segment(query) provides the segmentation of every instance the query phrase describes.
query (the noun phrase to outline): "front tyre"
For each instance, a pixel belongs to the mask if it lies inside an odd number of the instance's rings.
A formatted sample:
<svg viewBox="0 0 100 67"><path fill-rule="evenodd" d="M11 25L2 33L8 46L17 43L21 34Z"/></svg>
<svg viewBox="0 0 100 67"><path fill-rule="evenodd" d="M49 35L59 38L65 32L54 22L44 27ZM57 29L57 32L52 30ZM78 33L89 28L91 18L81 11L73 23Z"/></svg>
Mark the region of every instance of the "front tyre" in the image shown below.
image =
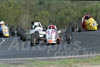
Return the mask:
<svg viewBox="0 0 100 67"><path fill-rule="evenodd" d="M37 44L39 44L39 32L37 30L36 32L31 34L31 40L30 45L33 46Z"/></svg>
<svg viewBox="0 0 100 67"><path fill-rule="evenodd" d="M30 43L31 46L35 46L36 42L36 39L34 34L31 34L31 38Z"/></svg>

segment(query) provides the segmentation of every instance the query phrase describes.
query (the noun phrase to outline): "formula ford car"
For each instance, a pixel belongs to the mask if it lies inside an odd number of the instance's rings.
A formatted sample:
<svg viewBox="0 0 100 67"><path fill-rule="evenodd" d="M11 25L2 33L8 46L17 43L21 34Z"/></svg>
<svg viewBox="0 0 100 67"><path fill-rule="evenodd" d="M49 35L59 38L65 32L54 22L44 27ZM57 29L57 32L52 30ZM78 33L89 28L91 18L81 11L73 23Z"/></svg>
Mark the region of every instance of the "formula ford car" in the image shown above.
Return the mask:
<svg viewBox="0 0 100 67"><path fill-rule="evenodd" d="M34 45L39 43L39 41L41 41L45 34L45 31L44 31L42 26L40 22L35 22L32 29L30 30L31 38L31 46L35 46Z"/></svg>
<svg viewBox="0 0 100 67"><path fill-rule="evenodd" d="M97 23L93 18L88 18L90 19L86 19L83 21L84 23L85 24L81 23L77 23L77 27L76 25L78 32L82 32L80 31L85 30L94 31L99 29L100 25L98 24ZM71 23L70 26L73 32L74 32L75 28L75 24L73 23Z"/></svg>
<svg viewBox="0 0 100 67"><path fill-rule="evenodd" d="M40 22L35 22L32 27L30 31L30 34L36 34L34 33L38 32L40 38L42 38L44 36L45 32L44 33L43 28Z"/></svg>
<svg viewBox="0 0 100 67"><path fill-rule="evenodd" d="M47 43L45 44L60 44L61 40L61 37L59 35L61 32L59 29L58 32L55 24L54 27L55 28L54 30L51 26L50 28L51 25L49 25L46 31L46 34L43 40L45 42Z"/></svg>
<svg viewBox="0 0 100 67"><path fill-rule="evenodd" d="M42 40L43 41L47 44L57 44L55 43L60 44L61 38L59 36L60 31L58 31L55 29L49 28L49 25L47 29L45 33L44 31L44 36L41 38ZM37 32L35 32L35 34L36 35L32 34L31 39L31 44L32 46L39 43L40 39L39 37L39 33ZM55 27L56 27L56 26L55 25Z"/></svg>
<svg viewBox="0 0 100 67"><path fill-rule="evenodd" d="M6 37L10 36L8 26L4 25L2 26L0 26L0 35Z"/></svg>
<svg viewBox="0 0 100 67"><path fill-rule="evenodd" d="M26 34L30 34L29 35L31 42L31 46L32 46L38 43L40 41L38 40L42 40L40 39L45 35L45 31L43 31L43 28L40 22L35 22L33 23L32 21L32 28L28 31L30 32L26 32L23 28L19 28L18 26L17 31L17 35L21 37L19 38L24 41L26 41ZM35 44L33 44L34 40L35 39L36 39ZM34 39L33 40L33 38L34 38Z"/></svg>
<svg viewBox="0 0 100 67"><path fill-rule="evenodd" d="M10 35L10 31L11 33L11 35L14 36L15 35L15 31L13 26L12 25L9 32L9 30L8 25L3 25L1 26L0 24L0 36L7 37L11 36Z"/></svg>

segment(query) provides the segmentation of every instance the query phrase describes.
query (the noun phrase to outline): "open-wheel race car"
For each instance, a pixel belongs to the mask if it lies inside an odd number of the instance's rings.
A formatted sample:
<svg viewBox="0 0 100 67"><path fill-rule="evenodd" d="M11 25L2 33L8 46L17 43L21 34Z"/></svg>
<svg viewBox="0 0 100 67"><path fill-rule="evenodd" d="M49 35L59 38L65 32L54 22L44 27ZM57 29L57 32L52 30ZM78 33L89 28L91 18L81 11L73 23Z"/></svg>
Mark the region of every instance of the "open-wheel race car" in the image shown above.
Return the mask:
<svg viewBox="0 0 100 67"><path fill-rule="evenodd" d="M57 43L57 44L60 44L61 38L59 37L59 33L61 32L56 30L56 26L54 26L54 28L52 28L52 25L49 25L47 28L46 31L44 31L43 36L41 38L39 37L39 32L36 31L35 34L32 34L32 36L31 36L31 45L35 45L35 44L38 44L40 40L46 43L46 44L56 44ZM54 28L55 28L55 29ZM36 34L36 35L35 35Z"/></svg>
<svg viewBox="0 0 100 67"><path fill-rule="evenodd" d="M42 26L40 22L35 22L33 25L33 29L30 30L31 37L31 41L30 42L31 46L33 46L37 44L39 44L39 43L43 38L45 34L45 31Z"/></svg>
<svg viewBox="0 0 100 67"><path fill-rule="evenodd" d="M49 25L47 28L46 33L43 40L46 44L60 44L61 42L61 37L58 35L62 32L59 30L57 30L56 25L52 26L53 25Z"/></svg>
<svg viewBox="0 0 100 67"><path fill-rule="evenodd" d="M7 37L11 36L10 35L10 32L13 37L15 34L15 27L13 26L12 25L9 29L7 24L6 26L3 20L2 22L1 20L0 25L0 36Z"/></svg>
<svg viewBox="0 0 100 67"><path fill-rule="evenodd" d="M34 45L39 43L40 40L44 37L45 33L45 31L44 31L42 26L40 22L32 22L32 27L28 32L24 29L19 27L17 27L17 36L20 36L20 39L24 41L28 40L27 39L27 33L29 35L30 39L31 46L35 46Z"/></svg>
<svg viewBox="0 0 100 67"><path fill-rule="evenodd" d="M91 31L95 31L99 29L100 28L100 24L98 24L91 16L90 18L86 19L88 18L82 20L82 22L78 22L75 27L75 24L76 23L70 23L70 27L73 32L75 31L75 28L79 31L77 32L81 32L83 30Z"/></svg>

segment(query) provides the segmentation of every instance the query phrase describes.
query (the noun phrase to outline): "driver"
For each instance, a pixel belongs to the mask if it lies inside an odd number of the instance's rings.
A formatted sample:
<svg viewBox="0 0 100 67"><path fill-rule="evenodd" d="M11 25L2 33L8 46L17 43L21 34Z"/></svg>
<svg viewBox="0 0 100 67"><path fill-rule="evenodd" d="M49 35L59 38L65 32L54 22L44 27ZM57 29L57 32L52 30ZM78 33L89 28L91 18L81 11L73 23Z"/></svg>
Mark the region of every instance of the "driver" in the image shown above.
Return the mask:
<svg viewBox="0 0 100 67"><path fill-rule="evenodd" d="M50 24L49 29L53 29L57 30L56 26L55 25L51 25Z"/></svg>
<svg viewBox="0 0 100 67"><path fill-rule="evenodd" d="M38 23L40 22L35 22L37 23L34 23L32 27L33 29L37 27L43 27Z"/></svg>
<svg viewBox="0 0 100 67"><path fill-rule="evenodd" d="M38 23L36 23L35 25L34 23L34 28L39 27L40 27Z"/></svg>
<svg viewBox="0 0 100 67"><path fill-rule="evenodd" d="M82 28L85 29L86 29L85 21L83 20L87 20L91 18L92 18L89 14L85 14L83 18L82 16Z"/></svg>
<svg viewBox="0 0 100 67"><path fill-rule="evenodd" d="M88 20L88 19L92 18L89 14L85 14L83 18L82 16L82 24L84 20Z"/></svg>
<svg viewBox="0 0 100 67"><path fill-rule="evenodd" d="M55 29L54 25L50 25L49 28L50 29Z"/></svg>

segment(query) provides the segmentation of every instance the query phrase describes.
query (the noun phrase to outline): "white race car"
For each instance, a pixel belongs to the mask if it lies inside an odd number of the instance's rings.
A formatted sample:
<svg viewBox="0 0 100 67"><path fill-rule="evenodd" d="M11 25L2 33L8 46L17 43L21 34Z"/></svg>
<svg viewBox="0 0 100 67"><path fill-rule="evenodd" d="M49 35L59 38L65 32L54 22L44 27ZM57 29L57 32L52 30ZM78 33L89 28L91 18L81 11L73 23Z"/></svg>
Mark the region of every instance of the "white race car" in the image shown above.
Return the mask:
<svg viewBox="0 0 100 67"><path fill-rule="evenodd" d="M35 34L35 32L38 32L39 33L39 37L43 37L45 33L43 30L43 28L40 22L36 22L34 23L33 24L31 31L30 29L30 34Z"/></svg>
<svg viewBox="0 0 100 67"><path fill-rule="evenodd" d="M45 42L46 42L47 45L52 44L60 44L61 40L61 37L58 35L62 32L61 31L57 31L56 25L53 25L54 28L52 28L52 25L49 25L46 31L46 34L43 40Z"/></svg>
<svg viewBox="0 0 100 67"><path fill-rule="evenodd" d="M18 26L17 31L17 35L21 37L19 38L24 41L26 41L26 34L30 34L29 35L31 38L31 43L33 42L32 37L33 37L38 40L39 40L45 35L45 31L43 31L43 28L40 22L32 22L32 28L28 31L24 30L23 28L19 28ZM36 43L38 42L37 40ZM32 45L33 45L34 44L32 44Z"/></svg>
<svg viewBox="0 0 100 67"><path fill-rule="evenodd" d="M31 46L35 46L34 45L39 43L40 39L41 41L45 34L45 31L44 31L42 26L40 22L36 22L31 24L33 24L31 31L30 29L31 39Z"/></svg>

